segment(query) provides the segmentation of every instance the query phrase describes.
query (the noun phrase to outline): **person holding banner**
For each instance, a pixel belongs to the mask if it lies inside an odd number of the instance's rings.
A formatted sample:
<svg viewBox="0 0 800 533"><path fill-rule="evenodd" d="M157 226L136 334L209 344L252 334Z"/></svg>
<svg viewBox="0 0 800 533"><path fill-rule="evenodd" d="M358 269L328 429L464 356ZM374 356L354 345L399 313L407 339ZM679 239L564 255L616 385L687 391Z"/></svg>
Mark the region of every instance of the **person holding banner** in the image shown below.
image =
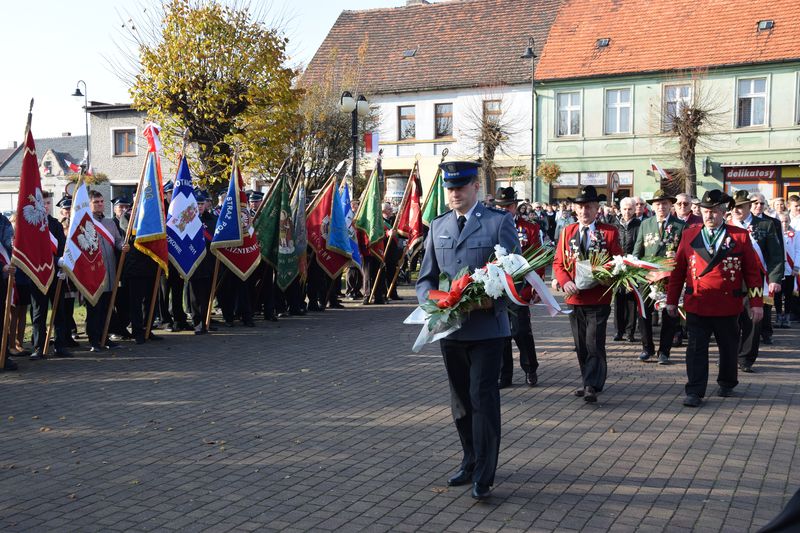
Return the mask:
<svg viewBox="0 0 800 533"><path fill-rule="evenodd" d="M719 349L718 394L722 397L732 396L734 387L738 384L737 367L737 348L739 337L740 313L747 312L750 320L756 324L763 318L763 270L746 230L724 223L726 210L733 201L730 196L720 190L712 190L705 193L700 204L704 225L686 228L677 251L674 269L670 275L667 290L667 311L673 319L678 317L678 303L685 284L684 304L688 336L686 355L687 383L685 387L686 396L682 405L689 407L699 407L707 390L709 369L709 341L713 333ZM746 310L744 304L745 296L748 302Z"/></svg>
<svg viewBox="0 0 800 533"><path fill-rule="evenodd" d="M0 262L2 265L2 281L0 291L0 297L4 303L7 292L7 280L9 275L15 275L15 269L10 263L14 233L13 227L9 219L0 212ZM14 371L18 370L17 364L6 354L3 366L2 371ZM4 313L0 322L3 328L7 328L7 321L11 319Z"/></svg>
<svg viewBox="0 0 800 533"><path fill-rule="evenodd" d="M188 281L188 291L192 322L195 335L207 334L206 321L211 289L211 279L214 271L215 257L210 251L210 242L217 223L217 217L212 213L207 200L208 196L204 191L196 190L195 194L200 220L205 241L205 247L206 253L200 263L191 275Z"/></svg>
<svg viewBox="0 0 800 533"><path fill-rule="evenodd" d="M134 246L135 235L131 234L130 239L127 244L127 252L122 274L122 285L127 293L129 307L128 311L131 327L131 332L136 344L144 344L152 290L159 267L150 257ZM128 224L134 223L129 218L130 214L126 214L120 220L123 231L127 232ZM164 339L151 332L147 340L158 341Z"/></svg>
<svg viewBox="0 0 800 533"><path fill-rule="evenodd" d="M570 323L583 383L574 393L576 397L583 397L584 401L592 403L597 402L597 395L603 390L607 374L606 351L606 327L610 313L611 293L592 279L589 266L593 256L605 252L611 256L622 255L619 234L615 226L596 222L600 199L595 188L587 184L573 200L578 222L565 227L560 235L553 265L553 275L566 294L566 303L571 306Z"/></svg>
<svg viewBox="0 0 800 533"><path fill-rule="evenodd" d="M731 224L747 230L756 254L767 277L763 289L765 299L772 300L771 296L781 291L780 283L783 279L784 263L783 244L771 220L758 219L751 212L751 200L747 190L739 190L734 194ZM739 361L739 369L746 373L753 373L752 366L757 358L759 349L761 333L761 322L752 320L748 309L744 309L740 314L739 321L741 332L738 357Z"/></svg>
<svg viewBox="0 0 800 533"><path fill-rule="evenodd" d="M447 482L449 486L472 484L472 498L482 501L490 496L498 461L501 432L500 397L497 385L504 342L511 334L505 300L486 301L482 306L471 311L459 329L439 341L450 386L452 413L464 453L460 468ZM520 249L511 214L488 206L478 201L479 182L478 175L479 162L442 162L443 184L452 210L432 219L425 243L425 251L416 289L419 304L427 302L429 291L438 289L442 273L453 280L464 267L471 271L485 266L498 244L510 252Z"/></svg>

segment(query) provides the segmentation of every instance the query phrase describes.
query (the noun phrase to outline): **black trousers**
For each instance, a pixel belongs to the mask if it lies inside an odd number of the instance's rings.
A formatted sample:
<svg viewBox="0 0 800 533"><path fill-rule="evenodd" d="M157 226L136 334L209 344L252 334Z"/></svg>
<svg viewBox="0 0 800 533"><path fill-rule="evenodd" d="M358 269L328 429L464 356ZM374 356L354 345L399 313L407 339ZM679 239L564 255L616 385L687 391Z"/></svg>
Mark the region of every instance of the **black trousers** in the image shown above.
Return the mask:
<svg viewBox="0 0 800 533"><path fill-rule="evenodd" d="M218 298L225 322L232 323L237 316L241 318L244 323L252 322L251 287L247 281L243 281L231 271L227 271L224 278L220 283L218 294Z"/></svg>
<svg viewBox="0 0 800 533"><path fill-rule="evenodd" d="M539 366L536 353L535 343L530 324L530 308L526 306L520 307L515 306L513 312L509 312L509 318L511 325L512 337L508 338L504 339L503 356L501 365L500 376L501 380L511 380L513 376L512 338L516 344L520 352L520 366L525 373L536 372Z"/></svg>
<svg viewBox="0 0 800 533"><path fill-rule="evenodd" d="M753 364L757 360L760 345L761 331L763 320L754 324L749 315L750 306L747 300L744 309L738 318L738 324L740 333L739 337L738 354L738 361L740 365L749 366Z"/></svg>
<svg viewBox="0 0 800 533"><path fill-rule="evenodd" d="M49 306L55 302L55 290L57 283L57 279L51 284L48 293L44 294L35 287L31 288L32 343L35 350L39 350L43 349L48 325L47 317ZM60 300L58 304L54 320L54 345L57 350L63 349L65 345L65 339L69 337L71 333L67 325L63 302L64 296L63 290L64 286L62 284L62 290L59 296Z"/></svg>
<svg viewBox="0 0 800 533"><path fill-rule="evenodd" d="M606 349L606 332L607 322L610 315L610 305L571 305L572 313L570 313L570 323L583 382L583 387L592 386L599 392L603 390L607 374Z"/></svg>
<svg viewBox="0 0 800 533"><path fill-rule="evenodd" d="M668 315L665 310L659 311L654 310L654 305L651 300L646 300L646 316L640 318L640 334L642 338L642 342L643 350L652 355L656 352L653 337L653 318L656 313L660 313L660 327L658 351L669 356L671 351L673 335L680 326L680 317L673 318Z"/></svg>
<svg viewBox="0 0 800 533"><path fill-rule="evenodd" d="M131 327L131 331L134 337L143 337L149 312L153 286L155 281L154 276L138 276L126 278L124 285L127 289L128 311Z"/></svg>
<svg viewBox="0 0 800 533"><path fill-rule="evenodd" d="M637 312L635 299L633 293L622 290L616 292L614 296L615 322L616 331L619 336L623 336L627 333L628 337L633 337L636 329L637 321Z"/></svg>
<svg viewBox="0 0 800 533"><path fill-rule="evenodd" d="M188 281L188 291L192 322L195 331L206 331L205 324L209 302L212 278L206 276L202 277L198 277L192 276Z"/></svg>
<svg viewBox="0 0 800 533"><path fill-rule="evenodd" d="M789 276L785 276L781 284L782 291L775 295L775 308L777 313L779 314L789 313L792 307L794 284L795 277L791 275Z"/></svg>
<svg viewBox="0 0 800 533"><path fill-rule="evenodd" d="M99 346L100 344L110 300L111 292L105 292L101 294L96 305L92 306L90 303L86 302L86 331L90 345L95 346Z"/></svg>
<svg viewBox="0 0 800 533"><path fill-rule="evenodd" d="M686 353L686 366L688 382L685 388L686 394L695 394L701 398L705 396L708 382L709 370L709 343L712 332L718 347L720 356L717 383L723 387L733 388L738 384L736 352L738 343L739 318L735 315L719 317L702 316L687 312L687 327L688 337Z"/></svg>
<svg viewBox="0 0 800 533"><path fill-rule="evenodd" d="M363 293L365 298L370 298L372 291L374 285L382 264L378 258L370 254L366 254L362 259L364 262L364 267L362 270L364 283L363 288ZM387 281L387 272L380 273L380 279L375 289L374 302L385 302L388 283L392 280Z"/></svg>
<svg viewBox="0 0 800 533"><path fill-rule="evenodd" d="M760 336L763 338L771 338L774 333L772 323L772 305L764 303L763 308L763 318L760 325ZM776 300L780 293L779 293L775 295Z"/></svg>
<svg viewBox="0 0 800 533"><path fill-rule="evenodd" d="M346 294L354 298L363 297L362 291L363 279L361 269L358 265L352 264L351 265L348 270L346 281Z"/></svg>
<svg viewBox="0 0 800 533"><path fill-rule="evenodd" d="M162 298L160 298L161 311L160 315L163 323L170 323L183 325L187 322L187 318L183 303L184 280L170 263L169 268L169 276L162 276L160 281L161 287L160 289Z"/></svg>
<svg viewBox="0 0 800 533"><path fill-rule="evenodd" d="M497 383L504 337L477 341L460 341L443 339L440 343L450 387L452 414L463 450L462 469L473 472L473 482L488 486L493 485L498 461L501 434L500 397Z"/></svg>

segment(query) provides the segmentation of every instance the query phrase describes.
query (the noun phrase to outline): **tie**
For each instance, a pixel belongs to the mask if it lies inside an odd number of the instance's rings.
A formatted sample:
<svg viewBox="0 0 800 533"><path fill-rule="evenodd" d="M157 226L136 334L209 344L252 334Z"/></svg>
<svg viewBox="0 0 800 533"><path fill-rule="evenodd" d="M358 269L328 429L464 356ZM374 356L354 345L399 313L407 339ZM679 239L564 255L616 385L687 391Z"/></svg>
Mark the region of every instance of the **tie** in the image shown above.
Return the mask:
<svg viewBox="0 0 800 533"><path fill-rule="evenodd" d="M590 227L586 226L581 229L581 242L580 244L581 250L584 256L588 255L588 233Z"/></svg>
<svg viewBox="0 0 800 533"><path fill-rule="evenodd" d="M459 231L459 235L462 232L467 221L466 217L464 215L460 215L457 220L458 224Z"/></svg>

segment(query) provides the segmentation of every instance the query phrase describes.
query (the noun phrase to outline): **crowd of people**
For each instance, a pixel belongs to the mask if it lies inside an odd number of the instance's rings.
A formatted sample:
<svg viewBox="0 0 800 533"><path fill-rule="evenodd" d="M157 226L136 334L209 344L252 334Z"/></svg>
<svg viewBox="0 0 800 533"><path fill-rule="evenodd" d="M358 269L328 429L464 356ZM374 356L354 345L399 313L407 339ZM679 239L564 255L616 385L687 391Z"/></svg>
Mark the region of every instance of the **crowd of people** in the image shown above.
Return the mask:
<svg viewBox="0 0 800 533"><path fill-rule="evenodd" d="M273 322L283 318L323 311L327 308L342 309L342 296L371 306L401 299L397 292L396 270L402 267L404 246L403 239L385 239L386 264L368 251L365 242L361 251L362 265L353 264L333 279L317 264L310 247L307 276L297 278L283 291L276 285L274 268L264 261L243 281L220 262L211 321L207 320L216 258L210 251L209 239L205 258L185 281L170 262L168 276L159 275L157 263L134 246L134 238L129 231L132 201L126 197L113 198L112 217L106 216L106 200L100 191L92 190L89 195L94 223L103 225L115 242L98 239L106 272L105 290L95 304L85 301L62 271L57 274L63 285L57 295L57 283L52 283L47 294L42 294L21 270L4 264L1 296L5 302L8 276L14 275L14 287L9 315L2 318L9 330L7 354L3 370L17 370L15 359L26 357L33 361L44 359L49 311L55 310L52 322L52 357L72 358L72 350L82 346L92 352L101 352L118 347L124 340L140 344L163 339L153 330L193 331L196 336L218 328L254 327L256 317ZM50 231L58 242L54 255L55 264L63 256L73 200L66 194L57 204L54 214L52 193L43 193ZM207 236L213 235L225 195L221 193L216 206L205 191L196 188L194 193L203 230ZM15 217L0 216L0 244L8 256L12 255ZM249 216L254 217L264 195L260 191L247 191ZM384 226L391 228L395 215L391 202L383 205ZM112 292L120 263L122 268L106 335L106 319L112 304ZM86 307L85 324L75 322L75 307L82 304ZM164 184L165 213L171 201L173 182ZM32 328L30 339L25 336L29 317ZM155 291L156 300L151 314L151 297ZM355 199L351 205L357 212L359 202Z"/></svg>

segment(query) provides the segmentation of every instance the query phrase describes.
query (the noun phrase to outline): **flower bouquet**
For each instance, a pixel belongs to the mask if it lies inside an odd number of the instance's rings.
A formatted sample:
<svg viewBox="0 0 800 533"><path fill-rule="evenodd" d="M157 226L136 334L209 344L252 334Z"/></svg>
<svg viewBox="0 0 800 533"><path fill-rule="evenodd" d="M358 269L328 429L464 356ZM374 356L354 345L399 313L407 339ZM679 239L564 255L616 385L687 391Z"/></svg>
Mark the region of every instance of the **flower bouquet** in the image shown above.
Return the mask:
<svg viewBox="0 0 800 533"><path fill-rule="evenodd" d="M471 273L468 268L461 269L452 281L442 274L439 281L439 290L429 290L428 300L422 304L405 320L404 324L422 324L422 329L412 349L416 353L426 344L445 337L461 327L463 319L473 310L491 308L493 300L505 298L518 305L531 305L534 291L553 315L562 310L536 272L552 262L554 254L553 248L541 247L522 255L509 253L501 245L496 245L494 254L487 264Z"/></svg>

